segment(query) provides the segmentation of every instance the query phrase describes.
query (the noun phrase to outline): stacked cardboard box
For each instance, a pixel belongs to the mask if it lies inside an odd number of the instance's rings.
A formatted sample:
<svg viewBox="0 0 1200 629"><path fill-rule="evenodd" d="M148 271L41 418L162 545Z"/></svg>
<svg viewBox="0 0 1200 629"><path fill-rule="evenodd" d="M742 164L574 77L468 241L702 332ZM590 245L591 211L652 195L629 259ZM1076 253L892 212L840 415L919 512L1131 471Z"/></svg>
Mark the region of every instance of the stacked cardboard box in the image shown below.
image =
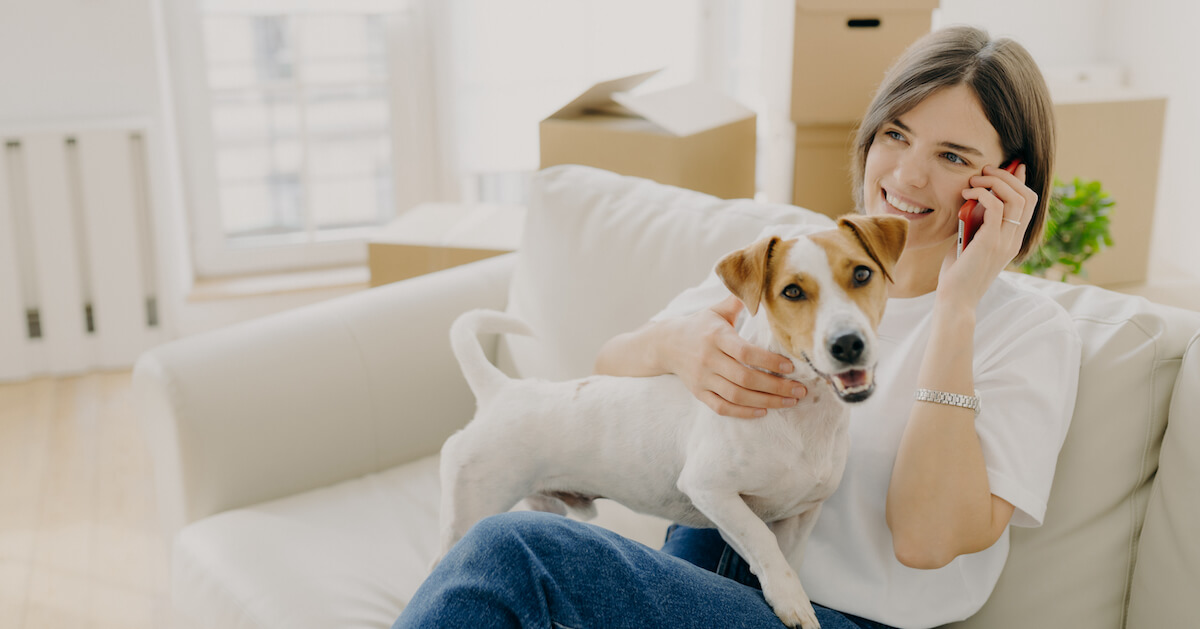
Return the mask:
<svg viewBox="0 0 1200 629"><path fill-rule="evenodd" d="M368 264L370 272L370 286L374 287L479 260L516 250L521 239L525 210L519 206L483 204L425 203L408 210L368 239Z"/></svg>
<svg viewBox="0 0 1200 629"><path fill-rule="evenodd" d="M1090 90L1054 94L1054 103L1057 137L1055 175L1067 185L1076 177L1086 180L1098 180L1115 203L1110 215L1113 246L1098 253L1085 264L1088 282L1104 286L1146 282L1155 207L1166 102L1164 97L1121 90Z"/></svg>
<svg viewBox="0 0 1200 629"><path fill-rule="evenodd" d="M854 210L850 187L850 152L857 123L865 111L887 69L910 44L930 31L933 11L939 0L796 0L791 117L796 126L793 203L835 217Z"/></svg>
<svg viewBox="0 0 1200 629"><path fill-rule="evenodd" d="M540 123L541 168L562 164L582 164L708 193L723 198L751 198L755 191L756 115L727 96L702 84L694 83L650 93L630 93L634 88L654 75L656 71L598 83Z"/></svg>

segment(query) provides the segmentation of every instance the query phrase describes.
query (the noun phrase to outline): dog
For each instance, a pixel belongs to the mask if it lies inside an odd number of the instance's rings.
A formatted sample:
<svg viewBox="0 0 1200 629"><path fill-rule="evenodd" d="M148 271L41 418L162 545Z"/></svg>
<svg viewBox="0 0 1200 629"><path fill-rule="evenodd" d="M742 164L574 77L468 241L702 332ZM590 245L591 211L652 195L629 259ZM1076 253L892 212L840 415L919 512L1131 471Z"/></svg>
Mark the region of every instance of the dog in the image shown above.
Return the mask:
<svg viewBox="0 0 1200 629"><path fill-rule="evenodd" d="M787 557L798 561L823 503L839 485L848 452L848 404L868 399L874 388L876 330L887 302L887 283L906 241L908 224L902 217L843 216L835 228L794 239L764 238L719 260L716 271L728 289L742 301L749 319L741 334L751 342L791 358L796 368L790 377L806 385L808 394L791 408L773 409L760 419L744 420L720 416L693 396L676 376L638 377L593 376L565 382L509 378L487 360L479 343L480 333L531 334L524 322L502 313L477 309L460 316L451 327L452 347L479 406L471 423L448 439L441 452L440 558L481 518L509 510L524 498L532 509L591 518L596 497L613 499L634 510L695 527L716 528L760 580L765 599L786 625L812 629L819 626L812 605Z"/></svg>

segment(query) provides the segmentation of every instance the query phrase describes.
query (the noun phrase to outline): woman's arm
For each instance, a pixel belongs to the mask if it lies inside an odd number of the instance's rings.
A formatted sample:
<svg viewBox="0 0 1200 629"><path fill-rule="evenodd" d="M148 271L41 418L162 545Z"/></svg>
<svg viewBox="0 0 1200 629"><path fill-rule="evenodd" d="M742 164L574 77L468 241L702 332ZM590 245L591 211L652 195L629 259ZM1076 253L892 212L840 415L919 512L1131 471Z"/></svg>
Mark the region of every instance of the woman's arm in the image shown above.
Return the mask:
<svg viewBox="0 0 1200 629"><path fill-rule="evenodd" d="M991 546L1004 533L1015 507L992 493L972 409L915 401L897 453L888 492L886 514L897 558L908 567L927 569L943 567L959 555L981 551ZM976 308L987 288L1016 254L1036 203L1036 194L1024 184L1025 166L1021 166L1015 176L992 166L970 181L973 187L964 191L964 198L976 198L985 208L985 223L971 246L957 260L951 251L940 271L931 335L918 377L918 387L974 396L973 362ZM1019 221L1017 226L1003 221L1004 217Z"/></svg>
<svg viewBox="0 0 1200 629"><path fill-rule="evenodd" d="M991 493L980 439L975 429L974 410L940 404L915 402L899 447L888 493L886 515L898 561L911 568L930 569L942 567L959 555L982 551L995 543L1009 523L1015 507ZM918 377L919 387L973 396L972 358L975 310L956 309L951 305L939 302L935 307L932 336Z"/></svg>
<svg viewBox="0 0 1200 629"><path fill-rule="evenodd" d="M632 332L616 336L601 348L593 370L599 374L626 376L653 376L671 373L678 375L693 395L721 415L744 418L762 417L766 409L791 406L806 394L804 387L796 382L764 371L786 374L794 369L787 358L751 344L740 337L733 326L742 307L741 301L731 296L718 304L690 315L653 321Z"/></svg>

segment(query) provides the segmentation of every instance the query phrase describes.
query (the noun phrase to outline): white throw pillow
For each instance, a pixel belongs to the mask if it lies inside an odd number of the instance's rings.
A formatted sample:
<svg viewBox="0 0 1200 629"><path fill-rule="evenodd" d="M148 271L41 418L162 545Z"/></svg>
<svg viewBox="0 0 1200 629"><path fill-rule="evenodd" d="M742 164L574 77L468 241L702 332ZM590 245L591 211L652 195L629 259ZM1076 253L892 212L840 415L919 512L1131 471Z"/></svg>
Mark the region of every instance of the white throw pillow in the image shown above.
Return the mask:
<svg viewBox="0 0 1200 629"><path fill-rule="evenodd" d="M499 364L513 375L561 380L589 375L601 344L616 335L639 327L680 292L702 281L722 255L750 243L766 226L802 223L834 226L829 217L791 205L758 203L752 200L723 200L706 194L582 166L559 166L539 172L534 178L521 250L511 286L508 311L526 320L538 334L536 338L508 337L500 341Z"/></svg>

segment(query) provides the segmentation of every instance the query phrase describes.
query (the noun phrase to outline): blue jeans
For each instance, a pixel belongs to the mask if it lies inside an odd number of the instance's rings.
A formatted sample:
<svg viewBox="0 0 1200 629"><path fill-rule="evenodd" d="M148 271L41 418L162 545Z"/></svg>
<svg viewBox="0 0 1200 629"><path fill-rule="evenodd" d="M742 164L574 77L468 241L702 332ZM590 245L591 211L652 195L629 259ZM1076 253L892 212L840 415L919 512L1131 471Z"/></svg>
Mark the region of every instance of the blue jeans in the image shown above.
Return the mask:
<svg viewBox="0 0 1200 629"><path fill-rule="evenodd" d="M392 628L479 628L548 627L556 629L640 629L648 627L687 629L783 627L740 557L730 551L715 530L672 526L662 552L652 549L595 526L540 512L516 512L492 516L480 522L452 549L416 593ZM887 627L814 605L822 629L878 629ZM715 573L722 568L728 576Z"/></svg>

